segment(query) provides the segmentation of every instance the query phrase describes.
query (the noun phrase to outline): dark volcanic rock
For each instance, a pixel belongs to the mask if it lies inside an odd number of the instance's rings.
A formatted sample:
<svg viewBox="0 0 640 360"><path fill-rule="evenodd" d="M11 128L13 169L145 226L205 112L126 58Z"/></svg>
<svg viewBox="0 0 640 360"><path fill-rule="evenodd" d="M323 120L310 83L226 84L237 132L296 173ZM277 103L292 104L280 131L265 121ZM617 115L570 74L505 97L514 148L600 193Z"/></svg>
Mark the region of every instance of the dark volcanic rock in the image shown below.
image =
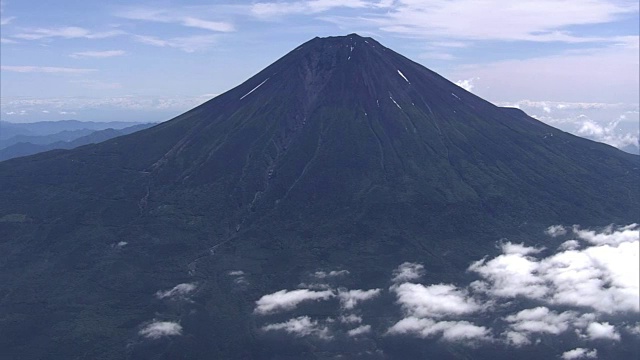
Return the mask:
<svg viewBox="0 0 640 360"><path fill-rule="evenodd" d="M403 353L402 345L384 336L356 345L318 343L307 339L271 338L259 330L265 321L252 314L257 298L281 289L294 289L317 270L349 269L350 275L341 286L388 287L391 270L406 260L424 262L431 283L461 281L470 262L496 252L495 241L501 238L522 239L552 224L589 224L630 223L638 220L639 160L612 147L573 136L542 123L517 110L498 108L374 41L356 35L312 39L239 86L170 121L137 133L69 151L55 151L0 163L0 283L0 346L13 358L73 359L174 358L332 358L341 353L350 358L376 358L382 349L393 358L408 356L474 358L474 349L438 344L428 350ZM180 322L185 335L147 341L138 334L142 327L153 319ZM153 295L181 283L197 283L198 289L190 301L166 301ZM376 325L383 334L392 314L378 312ZM228 272L243 270L243 281L236 281ZM315 316L330 316L320 307Z"/></svg>

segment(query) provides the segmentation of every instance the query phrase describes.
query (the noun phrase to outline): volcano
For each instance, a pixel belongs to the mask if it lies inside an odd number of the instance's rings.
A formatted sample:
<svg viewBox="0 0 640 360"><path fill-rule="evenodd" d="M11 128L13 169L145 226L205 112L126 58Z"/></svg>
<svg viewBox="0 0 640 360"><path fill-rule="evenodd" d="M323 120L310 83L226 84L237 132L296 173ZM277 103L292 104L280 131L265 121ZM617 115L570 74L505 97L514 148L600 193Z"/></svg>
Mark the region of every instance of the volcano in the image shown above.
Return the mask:
<svg viewBox="0 0 640 360"><path fill-rule="evenodd" d="M639 220L639 157L552 128L515 109L497 107L371 39L353 35L309 40L237 87L173 119L143 131L71 150L59 150L0 162L0 347L9 358L32 359L224 359L443 358L512 358L515 350L494 341L483 348L419 336L405 341L389 333L403 309L396 307L402 287L391 280L420 272L429 285L472 281L469 264L497 252L496 241L524 242L555 224L601 226L632 223ZM561 340L548 339L550 346L523 349L522 358L557 357ZM347 308L374 296L378 301L358 314L336 314L336 307ZM361 324L348 333L332 331L340 322ZM635 348L620 346L618 356L631 356ZM480 314L464 321L490 322ZM553 237L537 245L557 246Z"/></svg>

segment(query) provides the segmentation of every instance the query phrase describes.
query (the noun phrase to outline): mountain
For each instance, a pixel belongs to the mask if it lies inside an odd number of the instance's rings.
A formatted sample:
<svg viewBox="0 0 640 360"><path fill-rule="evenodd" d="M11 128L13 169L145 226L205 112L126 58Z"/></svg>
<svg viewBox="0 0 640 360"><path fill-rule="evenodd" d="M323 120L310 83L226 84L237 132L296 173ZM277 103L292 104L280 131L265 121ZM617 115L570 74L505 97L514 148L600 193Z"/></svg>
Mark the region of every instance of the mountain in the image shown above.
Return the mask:
<svg viewBox="0 0 640 360"><path fill-rule="evenodd" d="M42 121L30 123L15 123L4 121L0 121L0 140L5 140L17 135L38 136L45 136L63 132L71 132L81 130L102 130L110 128L119 129L136 125L136 122L124 122L120 121L108 122L98 122L71 120L61 120L57 121Z"/></svg>
<svg viewBox="0 0 640 360"><path fill-rule="evenodd" d="M88 132L86 135L78 137L74 136L68 141L58 141L50 143L47 142L42 144L38 143L24 142L19 142L2 149L0 149L0 161L22 156L25 156L56 149L72 149L79 146L102 142L109 139L128 134L145 129L154 125L145 123L123 128L118 130L111 128L95 131L85 130ZM71 133L77 134L79 132L84 132L84 130L76 130ZM57 134L68 133L70 131L65 131ZM10 138L15 139L21 135ZM52 137L46 137L48 140Z"/></svg>
<svg viewBox="0 0 640 360"><path fill-rule="evenodd" d="M237 87L169 121L132 134L68 151L55 151L0 162L0 284L0 346L10 358L91 359L354 359L461 358L522 359L552 358L586 343L566 324L599 320L600 329L610 330L594 312L579 318L573 306L550 311L542 300L519 295L502 304L491 298L482 298L482 282L475 282L474 291L455 288L475 279L483 264L475 262L501 254L497 242L518 261L530 264L533 254L560 247L564 226L547 231L555 236L536 241L550 225L626 225L638 220L639 157L551 128L518 110L497 107L464 90L435 73L370 39L354 35L313 39L306 42ZM598 344L600 355L632 359L638 341L624 332L624 344ZM553 315L556 332L541 332L542 346L516 322L527 317L540 324ZM516 302L533 309L507 317ZM640 320L633 310L623 316L631 327ZM522 282L524 290L541 288L539 283ZM522 346L514 347L501 340L506 336ZM489 307L505 316L488 317ZM476 344L479 337L497 339ZM494 324L507 328L488 331Z"/></svg>

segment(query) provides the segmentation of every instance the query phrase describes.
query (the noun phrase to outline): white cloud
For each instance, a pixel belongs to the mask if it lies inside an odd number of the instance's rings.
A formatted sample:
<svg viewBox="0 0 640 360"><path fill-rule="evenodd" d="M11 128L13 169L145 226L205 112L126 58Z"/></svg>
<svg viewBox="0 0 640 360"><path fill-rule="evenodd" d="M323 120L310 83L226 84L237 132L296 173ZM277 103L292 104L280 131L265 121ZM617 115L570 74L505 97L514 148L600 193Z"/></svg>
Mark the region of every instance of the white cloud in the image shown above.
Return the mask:
<svg viewBox="0 0 640 360"><path fill-rule="evenodd" d="M117 249L121 249L128 245L128 242L124 241L122 241L112 244L112 247Z"/></svg>
<svg viewBox="0 0 640 360"><path fill-rule="evenodd" d="M562 354L562 359L566 360L583 359L596 359L597 357L597 350L595 349L590 350L583 348L575 348L577 349L570 350Z"/></svg>
<svg viewBox="0 0 640 360"><path fill-rule="evenodd" d="M155 296L159 299L172 298L182 298L191 293L197 288L197 285L193 283L183 283L177 285L173 288L169 290L156 292Z"/></svg>
<svg viewBox="0 0 640 360"><path fill-rule="evenodd" d="M621 340L620 334L616 331L615 327L607 322L602 323L594 322L589 324L586 330L588 337L593 340L596 339L607 339L617 341Z"/></svg>
<svg viewBox="0 0 640 360"><path fill-rule="evenodd" d="M393 273L393 277L392 281L395 283L410 281L418 279L424 274L424 266L420 264L408 262L405 262L398 267Z"/></svg>
<svg viewBox="0 0 640 360"><path fill-rule="evenodd" d="M354 314L351 314L347 315L341 315L339 319L341 323L348 324L358 324L362 322L362 317L359 316Z"/></svg>
<svg viewBox="0 0 640 360"><path fill-rule="evenodd" d="M345 270L335 270L327 272L323 271L316 271L313 275L313 277L320 279L328 278L333 277L344 276L349 274L349 271Z"/></svg>
<svg viewBox="0 0 640 360"><path fill-rule="evenodd" d="M580 246L578 241L576 240L567 240L560 245L558 249L561 250L575 250L579 249Z"/></svg>
<svg viewBox="0 0 640 360"><path fill-rule="evenodd" d="M473 298L469 297L466 291L449 284L442 284L426 286L420 284L404 283L399 285L395 285L390 289L397 294L397 301L409 316L422 317L442 317L452 315L460 315L473 313L482 310L482 306L475 302Z"/></svg>
<svg viewBox="0 0 640 360"><path fill-rule="evenodd" d="M18 43L17 41L7 38L2 37L1 39L0 37L0 43L3 44L14 44Z"/></svg>
<svg viewBox="0 0 640 360"><path fill-rule="evenodd" d="M595 141L601 142L629 151L638 151L640 147L638 140L640 136L640 132L637 125L640 120L637 102L632 103L570 102L536 101L523 100L511 103L499 102L497 105L520 108L531 116L545 123L578 136L585 137ZM553 110L548 113L544 111L545 107ZM636 90L632 88L626 94Z"/></svg>
<svg viewBox="0 0 640 360"><path fill-rule="evenodd" d="M417 36L425 38L443 37L447 39L505 40L580 42L599 40L598 38L579 37L567 30L569 26L596 24L611 22L623 16L631 16L637 12L638 5L631 2L622 3L604 0L583 1L577 0L563 0L561 6L554 0L523 0L513 4L507 4L499 0L490 0L479 2L471 0L444 0L426 1L400 0L393 3L393 7L380 14L365 14L354 18L346 17L342 19L341 24L353 23L373 25L387 32L403 35Z"/></svg>
<svg viewBox="0 0 640 360"><path fill-rule="evenodd" d="M156 37L143 35L135 35L133 39L141 43L158 47L167 47L179 49L189 53L203 50L209 48L218 41L218 36L214 34L215 35L197 35L182 37L177 37L166 39L161 39Z"/></svg>
<svg viewBox="0 0 640 360"><path fill-rule="evenodd" d="M146 21L178 24L187 27L202 29L217 32L231 32L235 31L235 27L231 22L221 21L206 20L196 16L197 10L190 11L186 8L159 9L155 8L137 7L124 9L115 15L125 19Z"/></svg>
<svg viewBox="0 0 640 360"><path fill-rule="evenodd" d="M17 66L1 65L0 70L5 71L11 72L26 73L46 73L69 74L80 74L98 71L95 69L77 68L59 67L35 66Z"/></svg>
<svg viewBox="0 0 640 360"><path fill-rule="evenodd" d="M61 27L59 28L44 28L28 29L21 33L13 35L12 37L25 40L38 40L52 38L57 38L72 39L76 38L95 39L102 39L125 34L122 30L113 30L102 32L93 32L87 29L79 27Z"/></svg>
<svg viewBox="0 0 640 360"><path fill-rule="evenodd" d="M386 8L390 6L391 1L376 1L354 0L309 0L305 1L285 2L262 2L254 3L251 8L251 12L254 16L265 19L267 18L278 17L296 14L308 14L319 13L338 8L352 8L356 9L373 8Z"/></svg>
<svg viewBox="0 0 640 360"><path fill-rule="evenodd" d="M506 242L501 244L502 252L507 255L516 254L524 256L532 254L537 254L544 250L544 248L540 248L528 247L523 244L524 243L519 244L515 244L510 242Z"/></svg>
<svg viewBox="0 0 640 360"><path fill-rule="evenodd" d="M265 331L284 331L297 337L314 336L323 339L330 339L331 337L328 327L319 324L318 321L314 320L307 316L302 316L300 317L294 318L282 323L270 324L261 328Z"/></svg>
<svg viewBox="0 0 640 360"><path fill-rule="evenodd" d="M270 294L262 296L256 303L255 313L263 315L283 311L291 310L298 306L301 302L316 300L326 300L335 296L332 290L318 291L313 291L306 289L300 289L291 291L283 290Z"/></svg>
<svg viewBox="0 0 640 360"><path fill-rule="evenodd" d="M342 308L348 310L353 309L358 303L372 299L380 295L382 289L371 289L369 290L357 290L339 291L338 295Z"/></svg>
<svg viewBox="0 0 640 360"><path fill-rule="evenodd" d="M353 337L366 334L371 332L371 326L369 325L363 325L356 328L347 331L348 335Z"/></svg>
<svg viewBox="0 0 640 360"><path fill-rule="evenodd" d="M71 57L76 58L106 58L110 57L121 56L125 54L126 52L122 50L108 50L104 51L92 51L76 52L70 55Z"/></svg>
<svg viewBox="0 0 640 360"><path fill-rule="evenodd" d="M182 326L179 324L174 322L160 321L156 321L147 325L139 331L139 335L152 339L157 339L162 337L171 336L177 336L182 334Z"/></svg>
<svg viewBox="0 0 640 360"><path fill-rule="evenodd" d="M593 230L583 230L578 226L573 226L573 231L579 238L589 242L590 243L596 245L618 245L624 243L632 243L639 240L640 230L640 225L634 223L620 228L615 228L611 225L605 228L603 231L597 232Z"/></svg>
<svg viewBox="0 0 640 360"><path fill-rule="evenodd" d="M555 237L564 235L568 232L567 231L565 227L561 225L553 225L548 227L545 231L546 234L552 237Z"/></svg>
<svg viewBox="0 0 640 360"><path fill-rule="evenodd" d="M588 307L602 313L639 312L639 242L640 233L637 225L633 224L629 226L617 228L610 227L599 232L575 228L574 232L583 240L592 244L591 246L578 250L573 242L571 247L561 247L559 253L540 259L519 254L503 254L490 260L483 259L470 265L469 270L478 273L483 279L471 284L474 290L499 297L512 298L520 296L545 302L549 304Z"/></svg>
<svg viewBox="0 0 640 360"><path fill-rule="evenodd" d="M228 275L233 276L243 276L245 274L244 271L240 270L233 270L235 271L230 271L229 270Z"/></svg>
<svg viewBox="0 0 640 360"><path fill-rule="evenodd" d="M478 291L485 291L489 293L493 296L502 297L511 297L524 296L534 298L541 298L547 294L548 290L543 280L536 273L538 266L536 259L519 254L502 254L495 258L488 261L485 259L473 263L469 268L470 271L480 274L484 280L472 283L472 287Z"/></svg>
<svg viewBox="0 0 640 360"><path fill-rule="evenodd" d="M557 335L568 330L574 319L577 317L577 313L568 311L559 314L550 310L546 307L538 307L536 308L523 310L514 315L507 316L505 320L510 323L510 327L515 331L521 333L547 333Z"/></svg>
<svg viewBox="0 0 640 360"><path fill-rule="evenodd" d="M409 334L425 338L441 335L443 340L453 341L466 340L473 340L486 339L490 336L487 328L475 325L466 321L443 321L437 322L431 319L412 317L408 317L401 320L390 328L387 333L391 335Z"/></svg>
<svg viewBox="0 0 640 360"><path fill-rule="evenodd" d="M469 92L471 92L474 86L473 83L473 81L477 79L475 78L468 78L470 79L460 80L456 81L455 84L459 86Z"/></svg>

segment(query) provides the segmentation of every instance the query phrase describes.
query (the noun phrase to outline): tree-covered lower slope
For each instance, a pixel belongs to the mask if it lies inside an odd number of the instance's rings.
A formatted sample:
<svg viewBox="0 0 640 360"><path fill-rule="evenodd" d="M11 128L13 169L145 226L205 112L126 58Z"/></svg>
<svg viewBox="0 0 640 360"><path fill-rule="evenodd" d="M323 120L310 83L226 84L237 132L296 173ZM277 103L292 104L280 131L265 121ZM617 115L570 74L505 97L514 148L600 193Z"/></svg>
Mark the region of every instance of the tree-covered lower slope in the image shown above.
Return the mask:
<svg viewBox="0 0 640 360"><path fill-rule="evenodd" d="M516 110L496 107L370 39L351 35L345 37L312 39L239 86L170 121L137 133L69 151L54 151L0 163L0 348L11 358L33 359L212 358L332 358L347 345L321 345L305 338L279 341L264 334L254 312L255 301L265 294L296 287L316 271L348 269L350 276L342 286L362 288L388 286L391 271L406 260L422 262L432 283L461 281L472 275L465 271L471 262L496 252L495 243L500 238L522 240L552 224L621 225L638 220L639 158L606 145L578 138L543 124ZM151 341L140 334L143 324L162 319L182 324L183 335ZM187 301L167 301L156 294L182 283L196 283L199 291ZM440 344L433 356L474 359L474 349ZM366 353L384 348L387 353L402 346L381 335L358 348ZM394 312L375 309L378 326L389 325ZM245 281L235 281L230 272L247 274ZM319 308L314 315L323 317L328 309Z"/></svg>

